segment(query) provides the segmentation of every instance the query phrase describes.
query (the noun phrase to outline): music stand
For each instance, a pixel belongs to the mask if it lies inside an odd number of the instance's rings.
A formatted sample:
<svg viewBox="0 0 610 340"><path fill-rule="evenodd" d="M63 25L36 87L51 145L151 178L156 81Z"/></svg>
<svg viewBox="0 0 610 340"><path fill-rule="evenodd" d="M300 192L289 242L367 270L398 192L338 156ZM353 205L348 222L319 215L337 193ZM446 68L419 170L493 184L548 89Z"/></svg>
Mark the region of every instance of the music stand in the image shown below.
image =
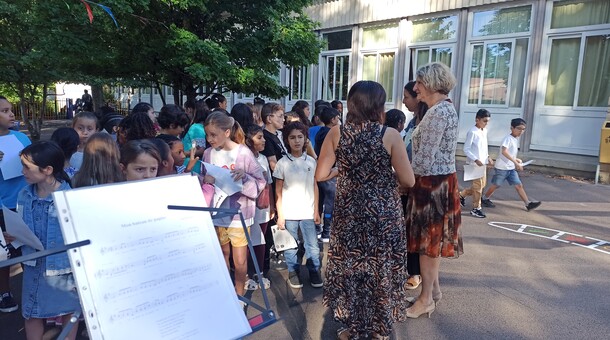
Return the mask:
<svg viewBox="0 0 610 340"><path fill-rule="evenodd" d="M233 216L239 214L241 223L248 242L248 248L254 264L255 271L259 278L263 277L252 245L252 241L246 225L245 220L241 211L237 209L211 208L188 206L167 205L169 210L180 210L201 211L215 213L213 217ZM238 296L238 299L253 307L262 313L260 314L248 319L251 328L253 333L270 325L277 321L275 314L271 309L266 290L264 285L260 285L265 305L265 307L263 307L242 296Z"/></svg>

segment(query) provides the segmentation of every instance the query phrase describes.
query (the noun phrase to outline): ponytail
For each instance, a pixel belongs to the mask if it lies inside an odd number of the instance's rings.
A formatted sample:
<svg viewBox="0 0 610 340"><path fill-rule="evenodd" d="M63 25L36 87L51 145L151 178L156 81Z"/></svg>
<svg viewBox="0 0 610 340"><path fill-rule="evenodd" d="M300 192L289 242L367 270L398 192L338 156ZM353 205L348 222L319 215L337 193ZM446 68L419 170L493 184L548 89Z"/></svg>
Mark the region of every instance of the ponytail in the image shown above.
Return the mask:
<svg viewBox="0 0 610 340"><path fill-rule="evenodd" d="M233 142L240 144L244 144L245 146L245 134L239 123L234 119L234 123L231 130L231 134L230 137Z"/></svg>

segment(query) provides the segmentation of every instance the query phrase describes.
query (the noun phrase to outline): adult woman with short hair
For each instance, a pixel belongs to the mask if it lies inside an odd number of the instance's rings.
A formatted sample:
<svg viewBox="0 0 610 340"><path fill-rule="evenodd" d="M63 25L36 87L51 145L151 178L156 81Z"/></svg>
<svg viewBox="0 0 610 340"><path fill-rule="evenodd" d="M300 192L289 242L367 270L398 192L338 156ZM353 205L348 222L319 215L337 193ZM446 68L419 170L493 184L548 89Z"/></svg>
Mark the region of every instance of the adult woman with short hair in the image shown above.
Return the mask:
<svg viewBox="0 0 610 340"><path fill-rule="evenodd" d="M417 99L428 105L429 109L414 131L412 137L412 165L416 180L414 187L410 191L407 206L407 219L408 251L420 253L420 267L422 279L420 295L407 311L407 317L416 318L423 314L431 315L442 296L439 283L439 273L440 257L457 257L464 252L460 233L461 215L455 161L455 151L457 146L458 128L458 115L448 96L456 81L449 68L445 64L435 62L426 65L418 69L414 90L417 94Z"/></svg>

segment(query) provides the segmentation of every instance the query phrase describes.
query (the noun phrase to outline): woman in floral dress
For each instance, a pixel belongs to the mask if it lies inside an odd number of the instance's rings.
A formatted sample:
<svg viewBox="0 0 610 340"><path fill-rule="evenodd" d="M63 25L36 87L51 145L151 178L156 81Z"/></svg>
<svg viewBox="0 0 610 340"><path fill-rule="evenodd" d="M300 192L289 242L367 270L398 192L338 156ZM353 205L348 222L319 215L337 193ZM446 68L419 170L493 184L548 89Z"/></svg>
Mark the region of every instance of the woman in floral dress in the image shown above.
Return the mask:
<svg viewBox="0 0 610 340"><path fill-rule="evenodd" d="M338 174L336 198L325 283L324 304L333 310L335 319L346 326L337 332L339 339L358 339L370 336L376 339L387 339L391 333L393 322L403 320L407 306L405 284L408 277L406 266L406 233L398 190L399 185L410 188L414 183L414 177L400 133L393 129L387 129L382 124L386 95L381 85L372 81L360 81L353 85L348 94L348 113L345 126L333 127L324 141L315 177L320 182Z"/></svg>

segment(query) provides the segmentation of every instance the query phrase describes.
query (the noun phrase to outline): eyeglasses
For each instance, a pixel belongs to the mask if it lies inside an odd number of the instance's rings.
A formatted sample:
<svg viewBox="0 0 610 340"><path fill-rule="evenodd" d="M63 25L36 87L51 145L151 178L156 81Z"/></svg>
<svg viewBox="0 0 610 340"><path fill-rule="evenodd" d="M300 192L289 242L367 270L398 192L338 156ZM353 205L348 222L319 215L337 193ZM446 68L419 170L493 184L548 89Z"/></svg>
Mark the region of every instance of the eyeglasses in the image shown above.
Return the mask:
<svg viewBox="0 0 610 340"><path fill-rule="evenodd" d="M514 127L512 128L516 129L520 131L523 131L527 128L523 127Z"/></svg>

